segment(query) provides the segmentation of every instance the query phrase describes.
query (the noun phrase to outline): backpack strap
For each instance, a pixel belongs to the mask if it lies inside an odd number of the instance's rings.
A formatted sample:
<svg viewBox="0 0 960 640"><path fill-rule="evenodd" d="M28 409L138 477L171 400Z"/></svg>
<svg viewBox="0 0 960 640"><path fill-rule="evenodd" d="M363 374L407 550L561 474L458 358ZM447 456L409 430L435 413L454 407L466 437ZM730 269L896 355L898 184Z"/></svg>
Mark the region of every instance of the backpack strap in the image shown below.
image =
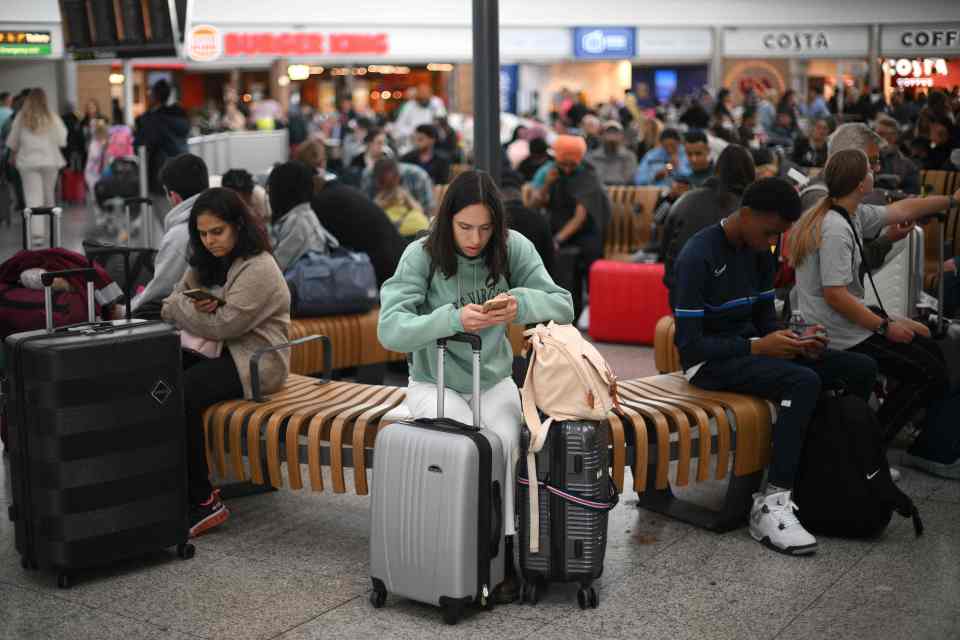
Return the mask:
<svg viewBox="0 0 960 640"><path fill-rule="evenodd" d="M540 331L546 330L541 324L534 328L524 332L529 338L530 360L521 393L522 409L525 423L530 433L530 440L527 450L527 477L537 479L536 460L536 453L542 449L553 420L549 417L545 422L541 421L536 405L535 396L533 389L533 371L538 348L542 348L543 344L540 335ZM531 553L539 553L539 483L533 481L529 486L528 496L529 526L529 549Z"/></svg>
<svg viewBox="0 0 960 640"><path fill-rule="evenodd" d="M861 261L865 261L865 255L863 245L850 216L846 210L835 206L830 208L835 211L844 218L850 227L853 234L856 246L860 253ZM881 315L885 318L889 318L889 314L886 311L869 268L865 269L873 291L880 307Z"/></svg>

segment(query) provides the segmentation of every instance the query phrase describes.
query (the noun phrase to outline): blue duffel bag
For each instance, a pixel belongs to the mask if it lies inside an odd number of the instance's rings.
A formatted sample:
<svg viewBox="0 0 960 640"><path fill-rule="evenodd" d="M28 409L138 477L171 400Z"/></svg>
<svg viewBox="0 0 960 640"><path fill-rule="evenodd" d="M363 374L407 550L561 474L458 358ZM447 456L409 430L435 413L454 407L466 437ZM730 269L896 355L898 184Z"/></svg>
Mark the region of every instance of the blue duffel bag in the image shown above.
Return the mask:
<svg viewBox="0 0 960 640"><path fill-rule="evenodd" d="M291 293L291 316L296 317L308 317L367 312L379 303L379 292L374 269L366 253L352 252L342 248L336 248L327 253L311 251L302 256L284 273Z"/></svg>

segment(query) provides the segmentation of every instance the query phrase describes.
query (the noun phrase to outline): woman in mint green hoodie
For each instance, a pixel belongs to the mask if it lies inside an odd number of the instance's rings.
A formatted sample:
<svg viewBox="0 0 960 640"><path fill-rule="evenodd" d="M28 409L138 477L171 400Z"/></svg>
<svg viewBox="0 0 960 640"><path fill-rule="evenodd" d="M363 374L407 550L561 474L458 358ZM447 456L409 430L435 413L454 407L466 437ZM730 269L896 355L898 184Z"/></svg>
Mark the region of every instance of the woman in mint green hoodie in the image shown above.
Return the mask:
<svg viewBox="0 0 960 640"><path fill-rule="evenodd" d="M497 187L487 172L467 171L459 175L448 188L428 237L413 242L405 251L394 275L382 285L378 333L379 341L390 350L413 354L406 405L415 418L436 418L436 340L462 331L479 334L482 339L481 370L481 412L484 428L492 429L500 436L508 462L504 486L505 534L514 536L514 461L518 454L522 419L519 392L512 378L513 351L506 335L507 325L554 321L565 325L573 321L573 307L570 293L553 282L532 243L519 233L508 229L506 215ZM469 345L450 342L445 367L445 409L447 417L466 423L472 423L472 355ZM483 302L501 296L509 302L504 309L483 313Z"/></svg>

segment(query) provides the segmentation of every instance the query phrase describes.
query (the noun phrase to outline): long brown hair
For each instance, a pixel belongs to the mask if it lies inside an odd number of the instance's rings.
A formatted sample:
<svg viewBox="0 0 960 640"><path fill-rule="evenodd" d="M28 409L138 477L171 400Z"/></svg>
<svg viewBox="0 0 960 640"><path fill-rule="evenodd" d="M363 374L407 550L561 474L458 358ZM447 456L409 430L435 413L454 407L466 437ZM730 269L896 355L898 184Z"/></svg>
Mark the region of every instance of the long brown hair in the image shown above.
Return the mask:
<svg viewBox="0 0 960 640"><path fill-rule="evenodd" d="M509 263L507 245L508 231L507 218L500 194L490 175L486 171L468 170L457 176L446 190L429 235L425 242L425 249L431 259L430 273L438 269L447 279L457 274L457 248L453 230L453 216L469 206L476 204L483 205L489 210L493 229L489 242L482 252L483 260L489 272L487 286L494 286L502 275L509 280Z"/></svg>
<svg viewBox="0 0 960 640"><path fill-rule="evenodd" d="M865 153L859 149L846 149L835 153L829 157L823 173L829 194L823 198L811 209L807 210L795 224L789 233L789 259L792 266L799 267L808 256L819 250L821 245L823 220L839 198L846 196L855 190L865 178L869 169L869 162Z"/></svg>
<svg viewBox="0 0 960 640"><path fill-rule="evenodd" d="M25 98L21 112L24 125L32 131L39 131L46 128L53 120L52 115L48 107L46 95L42 88L33 88Z"/></svg>

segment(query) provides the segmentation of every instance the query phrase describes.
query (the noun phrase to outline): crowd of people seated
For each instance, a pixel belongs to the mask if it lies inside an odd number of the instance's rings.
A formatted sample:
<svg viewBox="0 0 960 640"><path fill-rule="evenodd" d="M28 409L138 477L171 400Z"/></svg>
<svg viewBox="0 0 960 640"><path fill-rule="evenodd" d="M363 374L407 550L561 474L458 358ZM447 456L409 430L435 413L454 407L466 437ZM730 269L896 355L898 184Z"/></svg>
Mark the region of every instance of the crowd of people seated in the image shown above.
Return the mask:
<svg viewBox="0 0 960 640"><path fill-rule="evenodd" d="M436 404L433 340L464 329L484 335L483 412L513 450L518 446L521 421L504 327L511 322L576 321L586 304L580 288L557 281L558 261L575 255L575 278L582 282L602 253L612 211L607 186L633 184L661 188L660 256L677 326L676 340L685 377L697 387L758 395L777 403L768 486L755 500L749 528L755 539L784 553L807 554L818 544L798 522L790 494L806 429L822 389L838 387L868 400L880 375L888 382L877 414L888 440L948 397L949 365L937 349L926 324L876 311L865 302L864 276L883 265L893 246L923 217L956 205L959 195L901 199L891 203L877 187L917 190L919 168L950 168L957 141L957 95L895 96L889 105L873 96L844 105L843 114L859 114L861 122L841 122L837 106L816 92L805 106L794 95L748 95L738 106L729 91L683 105L643 106L634 95L591 109L570 94L558 103L551 129L524 126L503 149L504 169L499 187L487 173L469 170L454 178L442 200L435 203L433 186L449 182L459 146L441 101L422 87L388 130L357 113L346 100L319 136L309 132L296 142L292 160L273 167L261 185L245 170L230 170L214 183L203 160L178 147L179 125L163 132L176 113L163 86L153 88L153 107L137 125L138 139L164 161L152 182L168 204L153 277L132 300L133 315L172 323L203 345L185 359L192 534L198 535L227 520L229 512L209 482L200 421L204 408L225 399L250 396L248 356L258 348L286 343L292 297L283 275L308 254L325 254L339 247L368 254L381 290L379 336L386 349L414 353L406 404L415 416L430 416ZM918 439L904 464L960 479L960 454L933 450ZM468 422L469 362L448 364L448 413ZM289 371L289 353L277 350L260 365L265 392L281 387ZM777 295L810 324L805 336L783 329L774 309ZM15 130L13 149L25 143L42 96L31 93ZM803 189L782 177L791 166L823 168ZM109 141L92 115L91 142L104 154ZM496 296L508 299L504 309L485 313L481 304ZM192 299L183 292L203 287L216 298ZM506 528L512 534L512 503L508 498ZM788 283L781 280L786 264L796 272ZM253 120L270 117L266 107Z"/></svg>

